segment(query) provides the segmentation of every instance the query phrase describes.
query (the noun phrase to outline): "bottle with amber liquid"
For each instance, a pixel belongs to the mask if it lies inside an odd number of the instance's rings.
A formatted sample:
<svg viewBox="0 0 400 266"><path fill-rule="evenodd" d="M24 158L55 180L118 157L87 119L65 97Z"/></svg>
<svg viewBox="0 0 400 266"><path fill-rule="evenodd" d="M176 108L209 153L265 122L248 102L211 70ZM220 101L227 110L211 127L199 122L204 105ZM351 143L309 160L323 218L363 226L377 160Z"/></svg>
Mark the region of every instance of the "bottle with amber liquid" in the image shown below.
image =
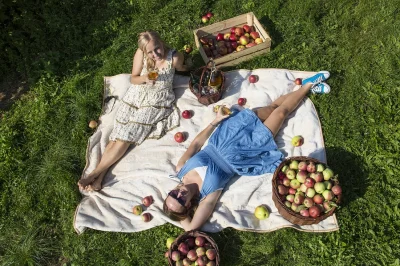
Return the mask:
<svg viewBox="0 0 400 266"><path fill-rule="evenodd" d="M216 69L215 64L212 60L212 64L210 76L208 84L210 88L210 90L214 93L218 92L221 86L222 82L222 75L220 71Z"/></svg>

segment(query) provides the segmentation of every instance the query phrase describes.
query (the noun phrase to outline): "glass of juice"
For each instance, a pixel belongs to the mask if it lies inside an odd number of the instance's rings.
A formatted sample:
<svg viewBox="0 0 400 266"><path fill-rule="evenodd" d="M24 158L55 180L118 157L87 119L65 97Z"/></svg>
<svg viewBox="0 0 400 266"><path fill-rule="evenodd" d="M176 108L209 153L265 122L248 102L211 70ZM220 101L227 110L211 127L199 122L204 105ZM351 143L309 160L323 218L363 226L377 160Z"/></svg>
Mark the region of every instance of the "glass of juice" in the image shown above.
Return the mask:
<svg viewBox="0 0 400 266"><path fill-rule="evenodd" d="M157 80L158 76L158 69L150 69L148 73L148 78L151 80Z"/></svg>

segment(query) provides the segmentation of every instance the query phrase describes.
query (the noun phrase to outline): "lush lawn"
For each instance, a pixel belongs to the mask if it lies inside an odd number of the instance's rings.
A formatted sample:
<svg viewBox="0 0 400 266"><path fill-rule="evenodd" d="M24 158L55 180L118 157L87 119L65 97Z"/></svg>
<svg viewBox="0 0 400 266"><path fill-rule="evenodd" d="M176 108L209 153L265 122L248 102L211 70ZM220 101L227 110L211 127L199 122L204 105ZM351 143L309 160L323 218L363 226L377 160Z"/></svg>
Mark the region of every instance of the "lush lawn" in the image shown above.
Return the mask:
<svg viewBox="0 0 400 266"><path fill-rule="evenodd" d="M90 230L79 236L73 231L72 222L75 209L81 198L76 185L85 163L84 158L87 140L91 133L87 126L88 121L100 115L103 76L130 72L138 33L149 28L159 31L171 46L181 49L185 43L194 43L192 30L200 26L200 15L211 9L215 15L214 21L223 20L250 11L255 13L272 37L273 45L270 53L241 64L235 68L251 69L272 67L315 71L323 69L331 71L330 84L333 90L327 97L312 97L321 117L329 165L337 171L344 190L343 206L337 213L340 231L332 233L303 233L290 228L263 234L243 232L230 229L212 235L219 245L223 265L400 265L400 168L399 164L400 144L400 83L398 78L400 66L400 0L337 0L333 1L311 0L290 0L186 1L182 0L96 1L89 3L71 0L66 3L47 0L35 5L24 4L17 8L18 1L6 1L0 8L0 22L4 21L4 8L13 6L16 29L9 40L2 38L1 46L9 44L9 56L0 69L3 75L8 68L17 69L29 77L31 91L2 116L0 124L0 264L6 265L167 265L164 257L166 237L178 235L183 231L169 224L135 234L101 232ZM196 50L196 63L201 64Z"/></svg>

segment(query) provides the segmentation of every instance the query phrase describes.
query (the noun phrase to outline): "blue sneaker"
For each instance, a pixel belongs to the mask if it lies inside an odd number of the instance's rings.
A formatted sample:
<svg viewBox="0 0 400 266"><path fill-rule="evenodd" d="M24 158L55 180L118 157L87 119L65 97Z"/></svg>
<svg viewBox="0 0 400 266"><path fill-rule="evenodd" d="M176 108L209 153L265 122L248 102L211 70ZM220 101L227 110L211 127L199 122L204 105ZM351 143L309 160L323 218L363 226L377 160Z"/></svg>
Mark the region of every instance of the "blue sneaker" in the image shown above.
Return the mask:
<svg viewBox="0 0 400 266"><path fill-rule="evenodd" d="M323 82L318 84L317 84L312 87L310 91L311 93L318 94L325 94L330 92L330 86L327 84Z"/></svg>
<svg viewBox="0 0 400 266"><path fill-rule="evenodd" d="M307 83L312 83L314 85L322 82L326 80L330 77L330 73L327 71L320 71L315 75L313 76L302 80L302 85L305 85Z"/></svg>

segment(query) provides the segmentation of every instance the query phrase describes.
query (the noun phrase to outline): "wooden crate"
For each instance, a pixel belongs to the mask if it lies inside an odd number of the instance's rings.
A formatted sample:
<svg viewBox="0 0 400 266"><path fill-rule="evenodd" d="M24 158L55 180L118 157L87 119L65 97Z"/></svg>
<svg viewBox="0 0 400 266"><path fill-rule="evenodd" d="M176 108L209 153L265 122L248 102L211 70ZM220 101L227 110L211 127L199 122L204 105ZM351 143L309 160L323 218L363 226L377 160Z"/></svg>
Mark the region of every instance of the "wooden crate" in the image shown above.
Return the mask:
<svg viewBox="0 0 400 266"><path fill-rule="evenodd" d="M260 37L263 41L263 43L254 46L243 50L234 52L218 58L214 59L215 63L218 67L231 66L238 64L238 63L252 58L259 55L264 54L270 51L271 42L271 38L264 29L252 11L245 14L229 19L219 22L194 30L194 35L196 44L203 59L206 64L209 60L199 40L200 38L205 37L215 36L219 33L228 33L232 27L242 27L245 25L254 26Z"/></svg>

